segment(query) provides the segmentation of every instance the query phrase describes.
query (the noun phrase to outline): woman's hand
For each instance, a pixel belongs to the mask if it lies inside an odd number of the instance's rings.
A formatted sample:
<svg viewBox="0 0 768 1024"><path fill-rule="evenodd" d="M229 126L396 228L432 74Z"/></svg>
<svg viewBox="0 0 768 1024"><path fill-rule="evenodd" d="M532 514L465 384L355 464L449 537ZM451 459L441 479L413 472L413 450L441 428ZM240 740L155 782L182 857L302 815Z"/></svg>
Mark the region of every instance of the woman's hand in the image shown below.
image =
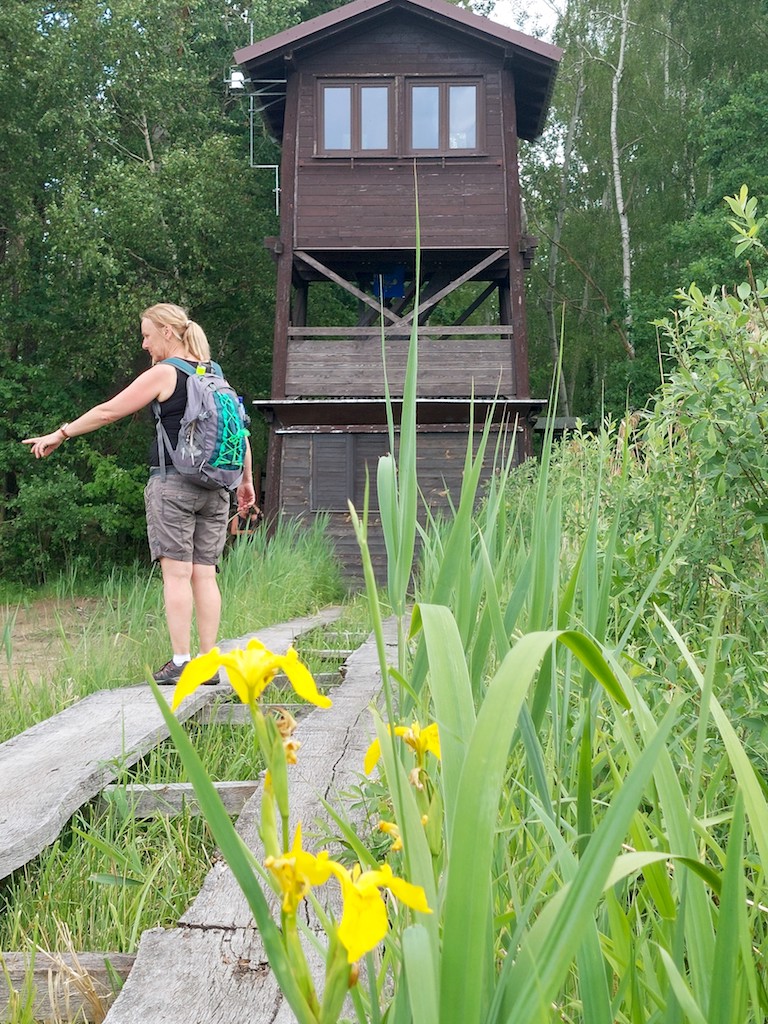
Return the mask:
<svg viewBox="0 0 768 1024"><path fill-rule="evenodd" d="M237 507L239 515L245 515L251 506L255 506L256 502L256 498L253 481L243 481L238 487L236 492L237 500Z"/></svg>
<svg viewBox="0 0 768 1024"><path fill-rule="evenodd" d="M49 455L59 447L65 439L63 432L59 428L57 430L44 436L26 439L22 441L23 444L30 445L32 454L37 458L43 458Z"/></svg>

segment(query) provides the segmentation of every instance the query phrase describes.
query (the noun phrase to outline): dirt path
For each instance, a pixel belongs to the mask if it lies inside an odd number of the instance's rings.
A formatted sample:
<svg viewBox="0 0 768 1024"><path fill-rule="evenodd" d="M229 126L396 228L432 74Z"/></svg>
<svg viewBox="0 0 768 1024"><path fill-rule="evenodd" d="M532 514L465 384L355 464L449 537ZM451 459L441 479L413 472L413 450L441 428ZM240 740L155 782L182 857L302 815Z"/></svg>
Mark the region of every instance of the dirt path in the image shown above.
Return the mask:
<svg viewBox="0 0 768 1024"><path fill-rule="evenodd" d="M27 606L0 606L0 684L6 683L10 678L25 673L31 680L37 680L50 674L51 669L61 659L67 648L79 636L98 603L95 599L78 598L74 599L48 599L36 601Z"/></svg>

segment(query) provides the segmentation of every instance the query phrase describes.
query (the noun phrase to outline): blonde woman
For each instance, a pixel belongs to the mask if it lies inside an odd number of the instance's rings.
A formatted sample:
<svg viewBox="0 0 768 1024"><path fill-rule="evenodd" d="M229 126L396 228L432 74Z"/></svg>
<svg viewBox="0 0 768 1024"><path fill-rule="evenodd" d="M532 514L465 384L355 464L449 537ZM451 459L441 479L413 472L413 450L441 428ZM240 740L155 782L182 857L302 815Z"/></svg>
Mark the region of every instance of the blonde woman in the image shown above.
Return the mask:
<svg viewBox="0 0 768 1024"><path fill-rule="evenodd" d="M216 645L221 609L221 597L216 577L217 567L226 540L230 501L227 489L206 490L180 476L170 465L162 476L156 437L149 453L150 478L144 491L150 556L161 564L166 617L173 656L153 677L160 684L174 686L191 654L191 628L194 611L201 654ZM149 354L153 364L115 397L92 408L74 420L45 435L24 440L37 459L51 455L64 441L99 429L159 401L161 421L175 448L186 403L187 374L162 360L177 356L195 366L210 362L210 347L204 331L180 306L164 302L147 308L141 315L142 348ZM243 478L237 489L237 511L243 515L255 503L250 446L247 447Z"/></svg>

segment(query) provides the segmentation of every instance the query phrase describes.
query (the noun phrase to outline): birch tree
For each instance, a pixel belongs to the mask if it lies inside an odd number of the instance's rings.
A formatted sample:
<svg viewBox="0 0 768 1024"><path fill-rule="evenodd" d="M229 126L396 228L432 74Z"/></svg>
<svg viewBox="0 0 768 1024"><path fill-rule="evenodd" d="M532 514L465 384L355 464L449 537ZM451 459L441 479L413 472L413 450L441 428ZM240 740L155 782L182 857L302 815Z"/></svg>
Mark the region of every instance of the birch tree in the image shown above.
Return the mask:
<svg viewBox="0 0 768 1024"><path fill-rule="evenodd" d="M632 273L630 227L627 205L625 201L621 161L622 151L619 139L619 119L621 86L624 74L629 26L629 12L630 0L621 0L620 17L620 30L617 61L613 69L611 89L610 141L611 145L611 160L614 194L620 232L622 271L622 292L625 308L624 320L625 328L623 339L624 345L628 358L635 359L635 348L631 339L632 333Z"/></svg>

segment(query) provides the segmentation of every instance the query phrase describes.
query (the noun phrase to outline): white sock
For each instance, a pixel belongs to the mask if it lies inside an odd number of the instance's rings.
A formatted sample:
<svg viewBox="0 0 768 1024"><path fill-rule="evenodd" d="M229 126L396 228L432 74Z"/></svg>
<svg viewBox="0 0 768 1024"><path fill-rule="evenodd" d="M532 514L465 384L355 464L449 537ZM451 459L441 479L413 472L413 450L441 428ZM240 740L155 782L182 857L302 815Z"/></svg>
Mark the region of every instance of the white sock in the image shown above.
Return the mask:
<svg viewBox="0 0 768 1024"><path fill-rule="evenodd" d="M172 659L174 664L179 667L185 664L191 660L191 654L179 654L181 655L174 654Z"/></svg>

